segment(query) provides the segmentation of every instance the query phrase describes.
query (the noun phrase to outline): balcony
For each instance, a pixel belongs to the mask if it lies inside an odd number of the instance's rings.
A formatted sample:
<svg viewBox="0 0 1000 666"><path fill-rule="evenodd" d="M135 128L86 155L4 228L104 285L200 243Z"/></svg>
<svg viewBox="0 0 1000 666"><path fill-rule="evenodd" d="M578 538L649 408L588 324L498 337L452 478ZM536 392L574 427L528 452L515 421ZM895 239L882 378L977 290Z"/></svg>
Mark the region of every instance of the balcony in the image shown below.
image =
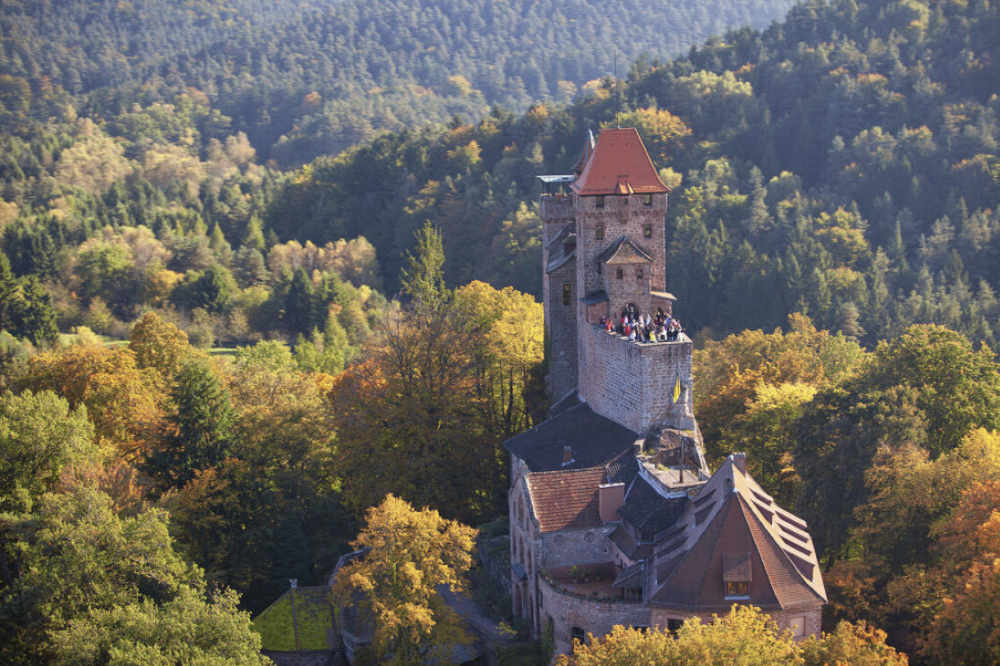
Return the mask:
<svg viewBox="0 0 1000 666"><path fill-rule="evenodd" d="M604 563L554 567L540 571L542 577L556 590L561 593L578 598L602 602L631 602L635 601L625 599L625 591L612 585L619 572L619 568L612 562Z"/></svg>

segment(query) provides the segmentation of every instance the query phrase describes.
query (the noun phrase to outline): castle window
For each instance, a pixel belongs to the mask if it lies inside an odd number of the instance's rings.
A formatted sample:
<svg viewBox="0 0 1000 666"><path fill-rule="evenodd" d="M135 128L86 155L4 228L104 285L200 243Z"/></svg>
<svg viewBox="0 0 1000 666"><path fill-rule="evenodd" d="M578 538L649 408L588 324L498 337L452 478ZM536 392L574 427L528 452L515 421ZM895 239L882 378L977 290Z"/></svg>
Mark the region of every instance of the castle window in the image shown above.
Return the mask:
<svg viewBox="0 0 1000 666"><path fill-rule="evenodd" d="M674 618L670 618L667 622L667 629L672 635L676 637L677 633L680 629L683 624L683 620Z"/></svg>
<svg viewBox="0 0 1000 666"><path fill-rule="evenodd" d="M725 599L744 599L749 598L749 583L745 581L727 581L726 586Z"/></svg>
<svg viewBox="0 0 1000 666"><path fill-rule="evenodd" d="M595 197L595 208L601 209L605 207L605 198L603 195Z"/></svg>
<svg viewBox="0 0 1000 666"><path fill-rule="evenodd" d="M586 640L586 634L583 628L575 626L571 628L571 642L579 641L581 644L585 644Z"/></svg>
<svg viewBox="0 0 1000 666"><path fill-rule="evenodd" d="M643 268L640 267L636 269L636 278L641 281L644 277L644 272Z"/></svg>
<svg viewBox="0 0 1000 666"><path fill-rule="evenodd" d="M624 272L623 268L617 268L616 271L616 278L620 280L624 278Z"/></svg>
<svg viewBox="0 0 1000 666"><path fill-rule="evenodd" d="M652 238L652 224L645 224L643 228L643 232L644 238Z"/></svg>
<svg viewBox="0 0 1000 666"><path fill-rule="evenodd" d="M652 194L644 194L643 197L643 205L647 206L651 206L653 198Z"/></svg>
<svg viewBox="0 0 1000 666"><path fill-rule="evenodd" d="M562 301L564 306L569 306L571 301L571 286L569 282L563 283L562 292Z"/></svg>
<svg viewBox="0 0 1000 666"><path fill-rule="evenodd" d="M605 229L604 224L597 224L595 228L595 240L603 240L605 236Z"/></svg>
<svg viewBox="0 0 1000 666"><path fill-rule="evenodd" d="M794 638L799 638L805 635L805 620L804 616L798 616L792 618L789 625L789 628L792 632Z"/></svg>

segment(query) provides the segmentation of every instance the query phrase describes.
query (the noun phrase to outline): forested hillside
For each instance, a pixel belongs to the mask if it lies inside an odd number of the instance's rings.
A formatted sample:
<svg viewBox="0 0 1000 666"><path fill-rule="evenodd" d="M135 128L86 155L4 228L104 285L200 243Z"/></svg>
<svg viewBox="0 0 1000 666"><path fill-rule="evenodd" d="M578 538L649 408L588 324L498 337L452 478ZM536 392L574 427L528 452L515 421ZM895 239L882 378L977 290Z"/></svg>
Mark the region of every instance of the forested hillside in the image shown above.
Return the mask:
<svg viewBox="0 0 1000 666"><path fill-rule="evenodd" d="M853 646L882 642L874 622L919 663L991 663L1000 654L994 618L1000 617L1000 435L1000 302L1000 6L980 1L810 2L763 31L746 28L708 39L683 56L652 5L515 3L409 5L378 3L166 3L4 2L0 100L0 447L0 632L0 661L19 664L154 659L253 664L260 643L243 609L261 610L294 579L322 584L367 510L389 494L477 525L505 512L508 458L500 442L544 417L537 173L567 173L590 131L617 123L638 127L672 191L668 213L668 288L678 296L676 313L696 339L696 409L711 459L742 449L762 486L810 522L830 595L829 618L857 623L804 650L818 663L854 659ZM698 26L757 11L757 5L689 5ZM619 46L621 81L605 78L613 50L591 46L605 34ZM559 17L589 19L560 35Z"/></svg>
<svg viewBox="0 0 1000 666"><path fill-rule="evenodd" d="M209 128L199 127L206 141L243 130L260 156L284 165L300 164L322 154L334 153L372 137L378 130L417 127L454 117L476 120L493 104L520 111L535 100L569 101L586 82L611 72L616 58L623 72L640 53L662 60L732 26L766 25L790 7L790 0L692 1L661 4L620 0L599 3L588 0L526 2L388 0L376 3L358 0L206 1L34 0L4 3L0 13L3 43L0 71L7 94L36 120L71 103L81 115L110 121L138 105L177 104L183 96L202 100L219 113Z"/></svg>
<svg viewBox="0 0 1000 666"><path fill-rule="evenodd" d="M374 245L391 281L395 257L424 218L443 228L450 253L449 277L459 283L476 277L538 292L539 222L532 208L537 192L536 173L563 173L575 163L587 131L614 122L616 108L623 108L620 123L637 125L674 188L668 215L668 288L679 296L678 313L692 331L708 327L718 334L752 327L781 325L789 312L806 312L819 324L871 342L895 334L913 322L938 322L995 345L998 328L1000 160L997 156L1000 65L997 7L986 3L844 3L800 5L791 11L787 21L762 33L747 29L727 34L666 65L635 70L619 91L611 82L566 109L539 105L520 118L496 114L476 125L387 136L339 160L320 159L281 191L267 218L279 237L322 238L364 234Z"/></svg>

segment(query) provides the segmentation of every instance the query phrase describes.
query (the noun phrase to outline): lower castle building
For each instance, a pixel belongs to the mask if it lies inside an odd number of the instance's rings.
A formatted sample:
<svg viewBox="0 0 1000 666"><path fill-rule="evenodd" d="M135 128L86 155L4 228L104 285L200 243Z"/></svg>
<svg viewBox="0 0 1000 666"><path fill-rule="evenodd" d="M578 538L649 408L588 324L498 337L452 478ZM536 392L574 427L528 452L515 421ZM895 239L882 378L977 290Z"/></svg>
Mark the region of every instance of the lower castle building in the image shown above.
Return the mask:
<svg viewBox="0 0 1000 666"><path fill-rule="evenodd" d="M818 634L826 595L813 543L804 521L781 508L747 473L745 454L734 453L712 474L707 466L693 406L691 363L693 344L673 319L675 298L666 289L665 217L668 193L635 129L608 129L589 141L573 174L540 177L548 191L542 197L545 326L549 344L548 389L555 402L548 420L504 443L511 455L509 502L513 608L538 637L551 630L557 653L569 652L573 640L609 632L617 624L675 630L687 617L723 614L735 603L757 605L798 638Z"/></svg>

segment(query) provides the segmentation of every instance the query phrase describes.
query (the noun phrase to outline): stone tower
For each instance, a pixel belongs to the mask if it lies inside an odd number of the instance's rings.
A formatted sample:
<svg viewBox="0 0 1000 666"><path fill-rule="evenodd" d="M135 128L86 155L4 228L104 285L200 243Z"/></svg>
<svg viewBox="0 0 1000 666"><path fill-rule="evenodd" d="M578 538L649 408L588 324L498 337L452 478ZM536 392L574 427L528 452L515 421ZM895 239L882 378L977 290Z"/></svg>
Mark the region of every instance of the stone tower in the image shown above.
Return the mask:
<svg viewBox="0 0 1000 666"><path fill-rule="evenodd" d="M589 140L574 174L540 177L547 191L540 199L544 233L544 293L546 328L549 345L549 390L554 403L575 395L597 412L641 434L663 427L696 431L691 402L691 341L682 334L676 341L639 344L607 332L599 325L603 317L618 319L627 308L643 314L672 313L675 297L666 291L665 219L669 189L660 179L636 129L628 128L603 130L596 142Z"/></svg>

